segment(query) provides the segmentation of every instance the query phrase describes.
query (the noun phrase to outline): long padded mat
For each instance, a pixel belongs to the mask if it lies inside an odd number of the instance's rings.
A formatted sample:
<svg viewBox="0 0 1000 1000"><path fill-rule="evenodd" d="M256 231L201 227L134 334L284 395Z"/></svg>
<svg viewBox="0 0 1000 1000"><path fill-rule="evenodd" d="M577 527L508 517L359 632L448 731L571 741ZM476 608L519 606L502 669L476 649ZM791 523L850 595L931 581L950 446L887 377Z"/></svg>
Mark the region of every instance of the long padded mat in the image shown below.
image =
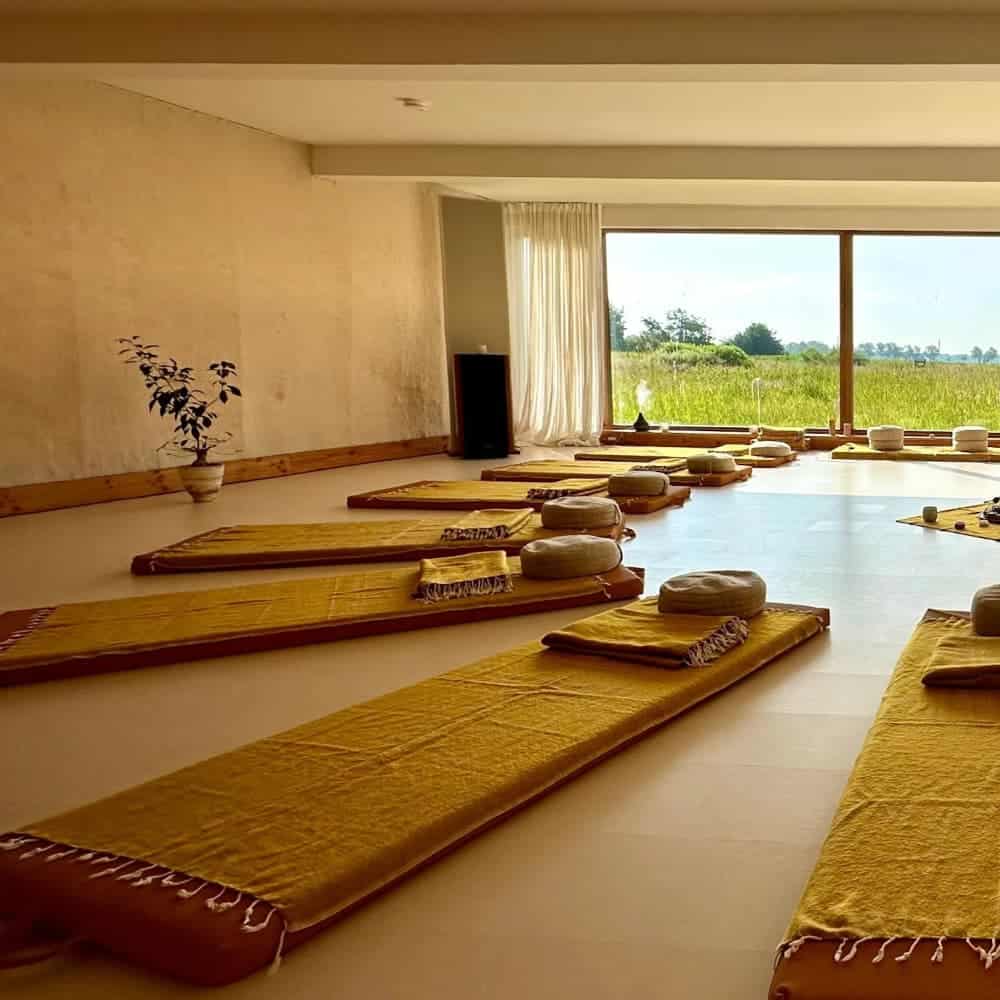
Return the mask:
<svg viewBox="0 0 1000 1000"><path fill-rule="evenodd" d="M174 593L21 610L0 615L0 686L43 681L241 653L510 616L636 597L642 590L641 572L621 566L608 574L564 580L535 580L520 576L520 560L511 559L514 583L512 592L429 603L414 598L420 567Z"/></svg>
<svg viewBox="0 0 1000 1000"><path fill-rule="evenodd" d="M637 463L624 462L544 460L519 463L483 470L480 477L484 480L501 481L554 481L570 478L583 478L606 479L612 475L628 473ZM685 468L686 460L682 458L656 460L660 470L667 474Z"/></svg>
<svg viewBox="0 0 1000 1000"><path fill-rule="evenodd" d="M703 454L707 451L731 454L734 458L748 454L748 446L740 445L723 445L711 448L697 448L645 445L609 445L609 446L579 451L574 454L574 460L591 462L596 461L627 462L633 464L680 458L686 459L693 456Z"/></svg>
<svg viewBox="0 0 1000 1000"><path fill-rule="evenodd" d="M579 531L542 529L540 515L532 513L529 525L505 539L466 541L441 541L441 532L457 520L455 515L431 515L410 520L335 522L304 524L270 524L225 526L134 557L131 570L136 575L364 562L412 560L490 550L501 550L514 556L530 541L578 532L619 539L625 531L624 521L609 528Z"/></svg>
<svg viewBox="0 0 1000 1000"><path fill-rule="evenodd" d="M607 658L556 652L531 643L246 746L62 816L28 826L4 839L0 856L0 898L10 911L36 914L129 960L205 986L231 982L268 964L277 951L287 951L367 899L706 698L726 688L819 633L829 622L823 609L771 605L750 623L749 640L707 667L671 671Z"/></svg>
<svg viewBox="0 0 1000 1000"><path fill-rule="evenodd" d="M640 515L654 513L671 507L682 506L690 497L691 489L687 486L676 486L671 483L666 493L658 496L619 496L613 497L623 512L632 515Z"/></svg>
<svg viewBox="0 0 1000 1000"><path fill-rule="evenodd" d="M769 991L770 1000L985 1000L997 996L996 939L1000 917L996 888L1000 880L1000 857L997 850L997 815L1000 808L1000 778L996 763L1000 724L1000 697L996 690L926 688L920 680L940 640L976 645L967 612L927 611L902 653L855 765L813 872L786 935Z"/></svg>
<svg viewBox="0 0 1000 1000"><path fill-rule="evenodd" d="M960 452L950 447L906 445L903 449L894 451L880 451L861 444L845 444L834 449L831 453L832 459L847 460L902 461L987 463L1000 461L1000 449L992 448L987 452L974 453Z"/></svg>
<svg viewBox="0 0 1000 1000"><path fill-rule="evenodd" d="M466 510L529 507L538 510L545 503L545 499L530 499L528 495L532 488L558 487L560 482L495 482L478 480L464 481L449 481L432 480L415 482L353 495L347 498L347 506L353 508L397 508ZM583 489L575 490L574 495L606 495L606 484L599 478Z"/></svg>
<svg viewBox="0 0 1000 1000"><path fill-rule="evenodd" d="M754 471L750 466L742 466L732 472L701 474L686 472L670 473L671 484L700 487L721 487L748 480Z"/></svg>
<svg viewBox="0 0 1000 1000"><path fill-rule="evenodd" d="M983 503L939 510L938 519L935 523L926 523L921 515L898 519L898 523L914 525L929 529L970 537L996 541L1000 541L1000 525L990 524L980 526L978 516L987 504ZM955 527L959 523L964 524L964 528Z"/></svg>

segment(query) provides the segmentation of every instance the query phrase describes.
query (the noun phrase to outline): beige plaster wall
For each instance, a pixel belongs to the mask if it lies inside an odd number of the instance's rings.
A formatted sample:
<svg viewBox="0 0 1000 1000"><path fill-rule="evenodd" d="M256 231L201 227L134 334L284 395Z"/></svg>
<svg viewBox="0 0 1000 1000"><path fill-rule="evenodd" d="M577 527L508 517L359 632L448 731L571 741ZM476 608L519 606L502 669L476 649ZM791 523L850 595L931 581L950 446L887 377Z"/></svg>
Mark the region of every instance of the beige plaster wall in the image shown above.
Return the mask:
<svg viewBox="0 0 1000 1000"><path fill-rule="evenodd" d="M447 433L447 411L439 217L436 197L427 186L408 183L337 182L312 176L306 147L94 82L0 82L0 386L0 486L115 473L181 462L154 449L168 436L167 424L146 414L144 390L137 374L118 363L115 338L138 334L194 366L224 357L240 364L243 402L229 407L226 424L236 437L230 454L242 457Z"/></svg>
<svg viewBox="0 0 1000 1000"><path fill-rule="evenodd" d="M492 353L510 353L510 339L502 208L501 203L474 199L446 197L441 200L445 301L445 323L450 385L454 398L452 357L456 353L475 352L484 343ZM454 427L454 401L452 397L452 418Z"/></svg>

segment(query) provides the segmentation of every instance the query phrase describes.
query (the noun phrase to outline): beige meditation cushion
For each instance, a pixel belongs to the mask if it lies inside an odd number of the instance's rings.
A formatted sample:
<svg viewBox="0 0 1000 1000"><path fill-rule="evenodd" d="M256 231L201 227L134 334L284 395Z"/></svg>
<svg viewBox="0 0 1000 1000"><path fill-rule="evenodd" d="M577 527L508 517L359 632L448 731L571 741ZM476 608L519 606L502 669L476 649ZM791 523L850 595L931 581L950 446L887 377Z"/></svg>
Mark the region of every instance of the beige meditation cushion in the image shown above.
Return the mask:
<svg viewBox="0 0 1000 1000"><path fill-rule="evenodd" d="M708 452L690 457L687 460L687 468L689 472L700 475L732 472L736 470L736 463L732 455L724 453L713 453Z"/></svg>
<svg viewBox="0 0 1000 1000"><path fill-rule="evenodd" d="M749 448L750 456L763 457L781 458L789 456L792 452L791 446L785 442L781 441L765 440L760 440L751 444Z"/></svg>
<svg viewBox="0 0 1000 1000"><path fill-rule="evenodd" d="M990 585L979 590L975 593L972 604L972 621L974 633L985 636L1000 636L1000 585Z"/></svg>
<svg viewBox="0 0 1000 1000"><path fill-rule="evenodd" d="M625 473L616 474L609 477L608 491L611 496L660 496L667 492L669 485L669 475L653 471L630 471Z"/></svg>
<svg viewBox="0 0 1000 1000"><path fill-rule="evenodd" d="M904 428L894 425L879 425L868 429L868 439L869 445L873 450L886 451L894 451L903 449L904 439Z"/></svg>
<svg viewBox="0 0 1000 1000"><path fill-rule="evenodd" d="M617 503L610 498L590 496L570 496L546 501L541 507L541 520L543 528L583 530L611 527L622 520L622 513Z"/></svg>
<svg viewBox="0 0 1000 1000"><path fill-rule="evenodd" d="M622 552L617 543L611 539L585 535L568 535L555 538L535 540L523 547L520 554L522 574L526 577L542 579L561 579L593 575L609 572L622 563Z"/></svg>
<svg viewBox="0 0 1000 1000"><path fill-rule="evenodd" d="M749 619L763 611L766 599L766 583L760 576L752 571L729 570L688 573L673 577L660 586L658 605L660 613L678 613L716 615L727 614Z"/></svg>
<svg viewBox="0 0 1000 1000"><path fill-rule="evenodd" d="M954 429L952 436L952 443L955 450L968 453L980 453L987 452L989 448L988 433L987 428L978 426L963 426Z"/></svg>

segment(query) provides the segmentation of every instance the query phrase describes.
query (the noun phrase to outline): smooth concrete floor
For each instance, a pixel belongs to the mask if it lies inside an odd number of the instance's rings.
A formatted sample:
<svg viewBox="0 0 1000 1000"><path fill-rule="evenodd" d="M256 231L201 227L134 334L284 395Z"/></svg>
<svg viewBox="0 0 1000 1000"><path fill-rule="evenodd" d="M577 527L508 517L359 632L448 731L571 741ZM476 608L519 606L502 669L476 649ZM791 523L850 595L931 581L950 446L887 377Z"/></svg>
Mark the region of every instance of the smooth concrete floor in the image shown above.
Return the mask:
<svg viewBox="0 0 1000 1000"><path fill-rule="evenodd" d="M639 536L626 546L627 562L646 567L649 592L672 573L699 568L752 568L765 575L772 599L829 606L834 620L830 633L689 713L381 897L289 957L276 979L258 976L224 990L231 1000L340 998L584 1000L646 996L679 1000L764 1000L775 946L782 936L900 649L925 607L964 608L976 587L1000 580L1000 546L894 523L930 502L950 507L1000 493L1000 466L837 462L810 454L791 467L758 471L744 486L698 490L685 508L631 520ZM526 641L583 613L568 611L166 667L0 691L0 831L14 828L235 746ZM484 465L441 456L226 487L218 503L196 507L181 494L0 520L0 608L226 585L237 580L352 571L351 567L131 578L130 555L227 523L419 516L418 512L346 511L346 494L423 478L476 478ZM166 998L200 994L90 952L47 967L0 976L0 996L31 1000ZM527 449L522 459L558 454L555 450Z"/></svg>

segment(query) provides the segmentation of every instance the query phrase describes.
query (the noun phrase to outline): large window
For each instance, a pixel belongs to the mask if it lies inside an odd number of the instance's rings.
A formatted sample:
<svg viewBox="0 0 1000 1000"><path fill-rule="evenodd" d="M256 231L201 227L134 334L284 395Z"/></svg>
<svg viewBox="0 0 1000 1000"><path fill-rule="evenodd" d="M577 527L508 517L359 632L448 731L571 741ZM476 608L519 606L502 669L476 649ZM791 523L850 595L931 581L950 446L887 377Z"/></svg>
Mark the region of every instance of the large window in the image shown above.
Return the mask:
<svg viewBox="0 0 1000 1000"><path fill-rule="evenodd" d="M1000 429L1000 368L997 364L1000 345L1000 238L968 236L855 235L854 240L854 340L859 363L855 370L855 425L863 427L889 422L915 429L946 429L968 423Z"/></svg>
<svg viewBox="0 0 1000 1000"><path fill-rule="evenodd" d="M839 238L836 234L731 234L609 231L605 236L612 372L612 412L615 423L632 423L640 407L649 421L682 424L826 426L838 414Z"/></svg>

